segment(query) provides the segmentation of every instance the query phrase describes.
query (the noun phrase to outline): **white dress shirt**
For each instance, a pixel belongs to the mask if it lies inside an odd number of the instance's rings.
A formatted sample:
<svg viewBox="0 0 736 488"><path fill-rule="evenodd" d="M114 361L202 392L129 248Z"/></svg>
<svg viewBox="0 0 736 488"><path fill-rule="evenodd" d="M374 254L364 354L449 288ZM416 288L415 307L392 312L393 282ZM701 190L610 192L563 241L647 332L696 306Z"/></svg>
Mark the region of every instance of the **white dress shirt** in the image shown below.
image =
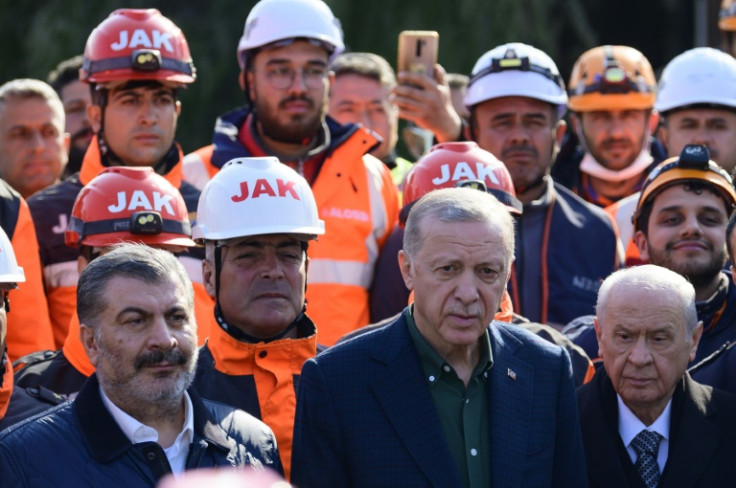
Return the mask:
<svg viewBox="0 0 736 488"><path fill-rule="evenodd" d="M173 473L177 474L184 471L189 448L193 438L193 408L189 394L185 391L184 395L185 401L184 423L181 431L171 446L163 449L167 457ZM158 442L158 433L155 429L140 422L122 410L111 401L100 387L100 393L104 404L118 425L126 436L133 444L145 442Z"/></svg>
<svg viewBox="0 0 736 488"><path fill-rule="evenodd" d="M662 439L660 443L657 459L660 473L662 473L667 460L669 448L669 438L671 411L671 398L665 408L658 418L649 426L644 425L625 404L617 393L618 409L618 430L621 438L631 459L632 463L636 463L637 453L631 445L632 440L643 430L649 430L657 433L661 435Z"/></svg>

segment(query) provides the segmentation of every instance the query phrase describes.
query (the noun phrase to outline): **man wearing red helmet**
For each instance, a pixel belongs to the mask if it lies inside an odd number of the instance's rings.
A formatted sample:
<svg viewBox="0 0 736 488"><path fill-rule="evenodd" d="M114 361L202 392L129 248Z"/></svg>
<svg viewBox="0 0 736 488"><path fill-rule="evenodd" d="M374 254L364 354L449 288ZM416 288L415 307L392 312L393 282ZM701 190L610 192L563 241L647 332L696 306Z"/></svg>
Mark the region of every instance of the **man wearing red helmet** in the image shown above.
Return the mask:
<svg viewBox="0 0 736 488"><path fill-rule="evenodd" d="M61 183L38 193L29 203L37 229L46 288L57 344L63 343L74 307L74 293L77 276L77 252L65 245L63 237L77 193L107 166L151 166L182 192L191 216L195 214L199 191L182 180L181 171L182 152L174 139L177 120L181 108L177 96L178 90L193 82L196 76L186 39L179 28L156 9L121 9L115 11L94 29L87 40L80 79L90 84L93 100L88 113L95 135L85 155L80 172ZM192 277L199 295L205 297L206 293L201 284L201 274L198 261L187 268L194 270Z"/></svg>
<svg viewBox="0 0 736 488"><path fill-rule="evenodd" d="M471 113L468 137L504 162L512 177L517 196L524 205L522 215L518 220L518 233L516 255L509 286L515 310L532 321L561 326L583 313L592 313L600 281L619 266L620 247L612 221L603 211L592 206L553 180L550 171L565 129L565 123L562 119L567 101L564 85L554 61L541 50L522 43L510 43L493 48L478 59L473 70L465 101Z"/></svg>
<svg viewBox="0 0 736 488"><path fill-rule="evenodd" d="M65 237L67 245L79 249L78 268L79 273L93 260L119 242L135 242L177 253L183 252L196 244L191 240L191 229L187 207L179 191L168 181L149 167L107 167L80 191L75 202ZM19 360L24 366L15 373L15 384L27 388L34 388L42 394L50 392L62 395L76 395L84 382L96 369L88 359L80 339L80 324L75 310L69 323L69 329L62 348L55 352L44 351L28 355ZM202 344L208 336L213 310L212 301L195 294L195 314L197 321L198 344Z"/></svg>
<svg viewBox="0 0 736 488"><path fill-rule="evenodd" d="M303 175L312 187L327 232L310 249L309 287L306 293L310 314L318 326L319 342L332 345L340 336L369 323L369 298L368 294L378 253L396 220L398 212L398 196L388 168L379 160L368 154L379 142L373 135L356 125L340 125L326 114L327 99L334 76L329 69L330 59L345 48L339 22L322 0L261 0L249 13L238 49L238 59L241 71L239 81L250 106L237 108L221 116L216 124L213 144L188 155L185 161L185 177L200 188L229 160L240 157L274 156Z"/></svg>

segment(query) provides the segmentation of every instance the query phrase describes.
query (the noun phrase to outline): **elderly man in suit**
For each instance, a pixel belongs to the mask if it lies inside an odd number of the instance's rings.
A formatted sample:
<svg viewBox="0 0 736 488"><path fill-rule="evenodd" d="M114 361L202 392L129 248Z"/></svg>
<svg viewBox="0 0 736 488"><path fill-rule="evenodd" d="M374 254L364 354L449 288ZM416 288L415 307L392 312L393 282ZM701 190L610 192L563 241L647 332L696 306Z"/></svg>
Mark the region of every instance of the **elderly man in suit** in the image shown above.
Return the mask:
<svg viewBox="0 0 736 488"><path fill-rule="evenodd" d="M416 202L409 215L399 256L404 282L414 293L414 302L391 324L338 345L304 364L298 392L291 481L300 487L333 486L349 487L402 486L460 487L465 486L586 486L586 475L569 358L563 350L516 326L492 321L509 278L514 246L513 221L504 206L488 193L460 188L434 190Z"/></svg>
<svg viewBox="0 0 736 488"><path fill-rule="evenodd" d="M590 486L623 488L630 487L701 487L732 486L736 475L734 464L736 457L736 397L695 382L686 371L687 364L694 358L702 330L695 308L695 291L692 285L679 274L653 264L618 271L607 278L601 286L597 303L596 333L604 366L591 381L577 391Z"/></svg>

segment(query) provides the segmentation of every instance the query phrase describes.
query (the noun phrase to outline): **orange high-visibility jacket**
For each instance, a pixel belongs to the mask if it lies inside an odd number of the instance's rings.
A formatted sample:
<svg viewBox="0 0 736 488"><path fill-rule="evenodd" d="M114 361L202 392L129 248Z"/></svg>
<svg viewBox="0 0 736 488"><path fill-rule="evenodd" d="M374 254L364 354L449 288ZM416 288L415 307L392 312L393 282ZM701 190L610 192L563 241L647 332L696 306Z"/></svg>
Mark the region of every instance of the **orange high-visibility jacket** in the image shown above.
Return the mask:
<svg viewBox="0 0 736 488"><path fill-rule="evenodd" d="M312 186L321 219L325 221L326 233L310 244L307 293L307 310L311 318L319 325L318 338L320 344L332 345L343 335L370 323L368 293L379 252L398 218L398 193L388 168L379 160L367 154L378 141L374 136L358 126L342 126L327 117L326 123L331 136L324 161ZM217 133L218 129L226 127L240 131L248 116L244 110L225 115L233 119L227 123L218 122L215 135L216 145L201 149L184 157L184 177L202 188L206 182L230 158L251 156L241 141Z"/></svg>

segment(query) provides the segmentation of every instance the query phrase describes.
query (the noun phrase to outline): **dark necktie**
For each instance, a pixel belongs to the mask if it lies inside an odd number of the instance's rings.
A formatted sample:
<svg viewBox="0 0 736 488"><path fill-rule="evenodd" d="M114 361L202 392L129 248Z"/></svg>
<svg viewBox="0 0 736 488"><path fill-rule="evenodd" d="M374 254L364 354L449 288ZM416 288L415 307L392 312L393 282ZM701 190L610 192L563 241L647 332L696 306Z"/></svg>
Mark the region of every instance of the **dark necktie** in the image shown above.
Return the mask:
<svg viewBox="0 0 736 488"><path fill-rule="evenodd" d="M658 484L660 476L659 467L657 461L658 450L662 437L660 434L647 430L643 430L632 440L631 445L637 454L635 466L647 488L655 488Z"/></svg>

